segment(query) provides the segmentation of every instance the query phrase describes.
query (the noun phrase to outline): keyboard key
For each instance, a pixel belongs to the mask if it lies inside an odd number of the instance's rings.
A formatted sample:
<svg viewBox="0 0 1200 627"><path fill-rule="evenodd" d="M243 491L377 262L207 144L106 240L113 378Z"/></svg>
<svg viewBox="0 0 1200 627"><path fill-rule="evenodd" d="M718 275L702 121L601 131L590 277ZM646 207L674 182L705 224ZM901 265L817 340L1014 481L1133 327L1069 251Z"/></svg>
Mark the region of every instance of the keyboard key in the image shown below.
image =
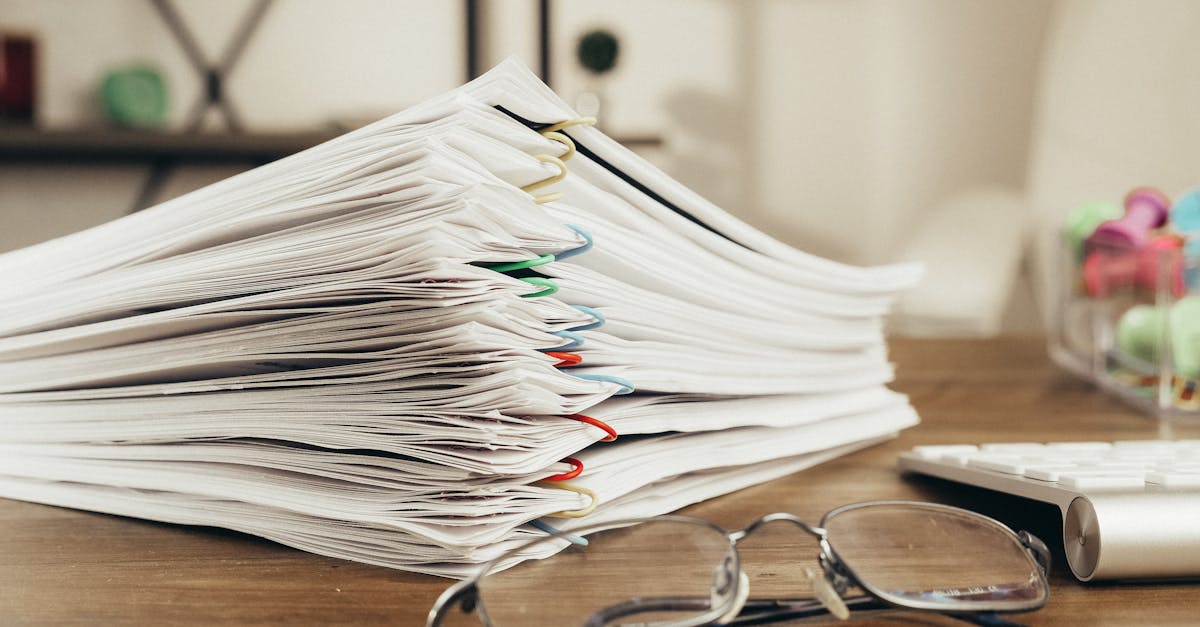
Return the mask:
<svg viewBox="0 0 1200 627"><path fill-rule="evenodd" d="M1155 461L1151 459L1144 460L1132 459L1106 459L1104 460L1089 460L1078 464L1079 469L1098 469L1119 471L1126 470L1137 470L1146 471L1153 470L1156 465Z"/></svg>
<svg viewBox="0 0 1200 627"><path fill-rule="evenodd" d="M1133 451L1135 450L1160 452L1165 450L1169 450L1178 446L1175 442L1166 440L1130 440L1128 441L1119 441L1113 443L1113 448L1119 451Z"/></svg>
<svg viewBox="0 0 1200 627"><path fill-rule="evenodd" d="M1039 466L1028 466L1025 471L1024 476L1028 478L1040 481L1053 482L1058 482L1060 475L1064 472L1069 472L1077 469L1077 466L1071 465L1043 465Z"/></svg>
<svg viewBox="0 0 1200 627"><path fill-rule="evenodd" d="M969 467L1015 475L1023 475L1025 471L1025 463L1022 458L1014 456L995 456L981 455L968 459L966 465Z"/></svg>
<svg viewBox="0 0 1200 627"><path fill-rule="evenodd" d="M1153 484L1168 488L1185 487L1200 487L1200 472L1194 473L1150 473L1145 476L1146 483Z"/></svg>
<svg viewBox="0 0 1200 627"><path fill-rule="evenodd" d="M1033 443L1024 442L1020 443L998 443L984 444L979 447L981 451L992 453L1015 454L1038 453L1044 450L1045 446L1039 443Z"/></svg>
<svg viewBox="0 0 1200 627"><path fill-rule="evenodd" d="M1141 474L1095 474L1074 472L1076 473L1064 473L1059 476L1058 484L1076 491L1117 489L1133 489L1145 487L1145 476Z"/></svg>
<svg viewBox="0 0 1200 627"><path fill-rule="evenodd" d="M1081 452L1106 452L1112 449L1112 443L1108 442L1052 442L1045 445L1046 448L1054 452L1068 452L1072 453Z"/></svg>
<svg viewBox="0 0 1200 627"><path fill-rule="evenodd" d="M930 460L936 460L946 455L968 453L974 453L978 451L978 447L973 445L925 445L913 447L913 452L923 459Z"/></svg>
<svg viewBox="0 0 1200 627"><path fill-rule="evenodd" d="M968 452L948 453L938 459L942 463L958 466L965 466L969 460L977 456L979 451L972 451Z"/></svg>

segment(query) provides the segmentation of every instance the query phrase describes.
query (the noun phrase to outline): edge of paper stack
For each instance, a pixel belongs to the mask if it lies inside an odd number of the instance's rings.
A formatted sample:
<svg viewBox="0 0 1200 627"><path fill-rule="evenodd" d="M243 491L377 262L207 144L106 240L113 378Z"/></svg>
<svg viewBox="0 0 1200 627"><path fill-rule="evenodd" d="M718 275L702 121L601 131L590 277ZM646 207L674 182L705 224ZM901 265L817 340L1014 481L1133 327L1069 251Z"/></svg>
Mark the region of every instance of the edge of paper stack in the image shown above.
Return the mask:
<svg viewBox="0 0 1200 627"><path fill-rule="evenodd" d="M767 237L712 205L589 125L515 60L454 91L319 146L119 220L0 257L0 496L155 520L234 529L318 554L459 578L523 540L586 523L657 514L790 473L888 437L918 420L904 397L892 391L881 322L897 292L915 283L921 269L910 265L859 269L808 255Z"/></svg>

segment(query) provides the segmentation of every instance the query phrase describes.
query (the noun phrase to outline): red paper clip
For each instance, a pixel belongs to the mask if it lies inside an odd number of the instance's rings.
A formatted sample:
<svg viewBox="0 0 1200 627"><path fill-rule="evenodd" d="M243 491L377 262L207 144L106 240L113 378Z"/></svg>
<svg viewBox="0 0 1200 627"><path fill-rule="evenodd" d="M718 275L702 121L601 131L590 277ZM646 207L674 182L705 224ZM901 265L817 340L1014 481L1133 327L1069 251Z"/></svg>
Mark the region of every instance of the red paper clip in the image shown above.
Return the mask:
<svg viewBox="0 0 1200 627"><path fill-rule="evenodd" d="M577 477L583 470L583 463L575 457L567 457L559 461L570 464L574 467L569 471L547 477L541 480L553 482L560 481L566 481Z"/></svg>
<svg viewBox="0 0 1200 627"><path fill-rule="evenodd" d="M555 366L560 368L574 366L582 363L583 359L581 355L575 353L563 352L547 352L543 353L560 360Z"/></svg>
<svg viewBox="0 0 1200 627"><path fill-rule="evenodd" d="M565 417L587 423L604 430L609 435L599 441L604 442L610 442L616 440L618 436L617 432L610 426L604 422L586 415L578 414L572 414Z"/></svg>

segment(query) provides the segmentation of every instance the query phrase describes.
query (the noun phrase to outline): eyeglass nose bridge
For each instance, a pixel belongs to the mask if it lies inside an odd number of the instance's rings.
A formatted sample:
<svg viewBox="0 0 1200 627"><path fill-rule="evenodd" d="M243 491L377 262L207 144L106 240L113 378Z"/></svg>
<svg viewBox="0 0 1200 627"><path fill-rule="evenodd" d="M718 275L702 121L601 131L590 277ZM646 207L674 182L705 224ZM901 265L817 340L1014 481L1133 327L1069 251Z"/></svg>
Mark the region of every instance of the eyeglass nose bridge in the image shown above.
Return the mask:
<svg viewBox="0 0 1200 627"><path fill-rule="evenodd" d="M759 518L740 530L729 533L729 538L735 544L748 537L767 524L778 521L784 521L794 524L809 534L824 542L827 533L824 528L812 525L794 515L783 512L776 512Z"/></svg>
<svg viewBox="0 0 1200 627"><path fill-rule="evenodd" d="M777 512L761 517L740 530L727 534L734 545L748 537L769 523L780 521L791 523L817 539L820 547L818 558L825 579L834 595L840 597L849 589L852 580L828 542L828 531L823 527L813 525L792 514L781 512ZM830 604L831 599L821 601L832 613L839 614ZM844 605L834 604L844 609Z"/></svg>

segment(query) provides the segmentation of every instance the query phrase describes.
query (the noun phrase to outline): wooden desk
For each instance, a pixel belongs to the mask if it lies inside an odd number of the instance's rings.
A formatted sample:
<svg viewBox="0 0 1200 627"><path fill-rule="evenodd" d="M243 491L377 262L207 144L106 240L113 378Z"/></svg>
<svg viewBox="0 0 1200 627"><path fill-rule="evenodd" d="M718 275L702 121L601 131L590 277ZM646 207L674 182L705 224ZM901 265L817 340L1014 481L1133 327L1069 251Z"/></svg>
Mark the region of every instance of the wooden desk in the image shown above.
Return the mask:
<svg viewBox="0 0 1200 627"><path fill-rule="evenodd" d="M95 624L367 624L420 625L428 608L448 581L320 557L230 532L173 526L17 502L0 500L0 624L82 623ZM941 482L900 477L894 469L897 454L917 444L992 441L1039 441L1085 439L1139 439L1167 435L1156 420L1129 410L1052 368L1039 339L1009 339L992 341L893 341L893 354L900 370L896 388L910 395L924 422L894 441L773 482L695 506L685 511L729 527L741 526L758 514L784 509L816 521L825 510L853 501L887 498L932 500L976 508L1032 531L1057 548L1052 597L1046 609L1017 617L1028 624L1195 624L1200 618L1200 586L1185 584L1079 584L1070 577L1061 554L1060 528L1049 515L1015 499L997 498ZM1195 437L1200 427L1176 426L1175 435Z"/></svg>

